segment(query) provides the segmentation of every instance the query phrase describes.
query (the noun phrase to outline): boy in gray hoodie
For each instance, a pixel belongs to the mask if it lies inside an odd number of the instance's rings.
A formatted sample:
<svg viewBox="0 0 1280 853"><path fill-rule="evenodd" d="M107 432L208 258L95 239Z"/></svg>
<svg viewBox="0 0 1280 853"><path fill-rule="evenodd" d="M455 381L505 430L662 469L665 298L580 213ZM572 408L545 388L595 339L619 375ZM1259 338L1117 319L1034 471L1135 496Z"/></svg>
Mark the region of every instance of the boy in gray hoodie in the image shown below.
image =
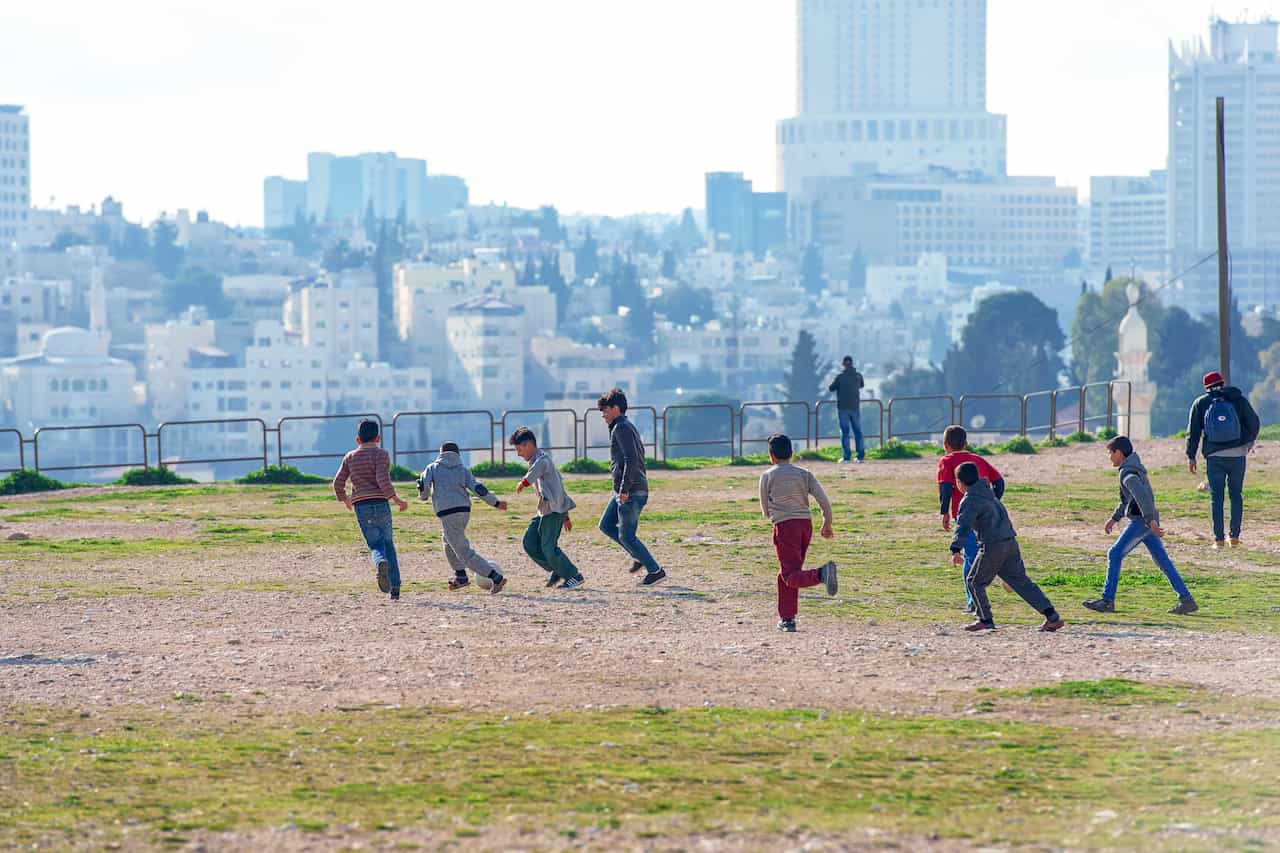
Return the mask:
<svg viewBox="0 0 1280 853"><path fill-rule="evenodd" d="M1108 553L1108 570L1102 597L1096 600L1083 602L1083 606L1096 612L1115 612L1114 602L1123 559L1140 544L1144 545L1179 597L1179 603L1169 610L1170 614L1183 615L1198 611L1198 606L1166 551L1162 541L1164 535L1147 471L1128 437L1116 436L1105 445L1112 465L1120 470L1120 502L1103 529L1110 535L1117 523L1127 517L1128 524Z"/></svg>
<svg viewBox="0 0 1280 853"><path fill-rule="evenodd" d="M531 429L522 426L512 433L508 441L516 450L521 459L531 466L517 488L517 495L532 485L539 498L537 514L532 520L523 538L523 547L527 555L539 566L550 574L546 587L561 586L567 590L581 587L585 578L559 546L561 531L571 531L572 525L569 514L577 505L568 495L561 476L550 454L538 447L535 435Z"/></svg>
<svg viewBox="0 0 1280 853"><path fill-rule="evenodd" d="M446 442L441 446L438 458L427 466L417 480L419 501L430 501L441 523L446 558L456 574L448 583L450 591L469 585L468 569L492 582L490 592L495 595L505 587L506 581L498 566L475 552L465 535L470 516L471 502L470 491L492 506L505 511L508 503L499 500L482 484L462 462L459 447L455 442Z"/></svg>
<svg viewBox="0 0 1280 853"><path fill-rule="evenodd" d="M987 591L989 585L997 576L1046 619L1038 630L1051 633L1063 627L1063 621L1043 591L1027 576L1014 529L1006 509L996 497L989 481L980 477L978 466L972 462L965 462L956 468L956 487L963 494L955 524L955 532L950 548L954 565L962 565L964 561L963 549L971 531L975 533L979 544L979 550L966 577L966 585L975 605L976 621L964 629L971 632L994 630L995 626Z"/></svg>

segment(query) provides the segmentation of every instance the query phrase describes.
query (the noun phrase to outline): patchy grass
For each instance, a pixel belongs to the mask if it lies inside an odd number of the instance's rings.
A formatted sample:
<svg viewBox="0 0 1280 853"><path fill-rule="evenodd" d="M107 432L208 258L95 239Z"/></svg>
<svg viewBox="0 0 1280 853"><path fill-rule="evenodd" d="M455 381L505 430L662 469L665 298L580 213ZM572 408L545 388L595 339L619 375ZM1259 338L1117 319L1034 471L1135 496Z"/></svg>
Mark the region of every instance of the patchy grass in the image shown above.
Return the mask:
<svg viewBox="0 0 1280 853"><path fill-rule="evenodd" d="M1108 705L1155 704L1176 703L1198 693L1192 688L1183 686L1155 685L1122 678L1105 678L1094 681L1065 681L1054 685L1033 688L1023 691L1006 691L1010 695L1018 695L1036 698L1050 698L1084 700L1092 703Z"/></svg>
<svg viewBox="0 0 1280 853"><path fill-rule="evenodd" d="M1050 837L1063 847L1146 847L1172 823L1192 823L1207 829L1273 830L1280 822L1276 791L1280 736L1269 730L1180 739L1127 737L1007 721L887 717L855 713L723 708L681 711L652 708L515 718L434 710L357 708L330 714L255 717L230 714L211 698L185 692L175 698L174 713L123 709L99 715L31 708L8 709L0 733L0 776L13 782L0 788L0 843L16 846L84 844L95 826L94 842L114 840L132 823L134 840L162 843L178 834L292 824L315 830L344 825L477 829L515 813L526 826L579 833L601 826L640 836L693 831L785 832L798 828L846 834L871 829L962 841L976 846L1037 844ZM1119 814L1103 824L1090 819L1099 803ZM985 768L982 784L973 784L974 767Z"/></svg>

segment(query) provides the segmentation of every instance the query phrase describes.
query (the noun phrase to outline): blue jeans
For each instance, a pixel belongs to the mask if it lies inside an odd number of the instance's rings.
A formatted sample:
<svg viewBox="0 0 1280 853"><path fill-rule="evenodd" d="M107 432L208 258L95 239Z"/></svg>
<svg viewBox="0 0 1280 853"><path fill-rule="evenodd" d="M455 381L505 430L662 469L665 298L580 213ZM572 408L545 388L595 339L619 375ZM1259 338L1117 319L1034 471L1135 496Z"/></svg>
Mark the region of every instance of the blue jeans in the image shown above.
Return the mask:
<svg viewBox="0 0 1280 853"><path fill-rule="evenodd" d="M1140 544L1145 545L1153 560L1165 575L1180 599L1190 598L1191 594L1170 558L1161 539L1153 534L1145 521L1138 519L1130 519L1127 526L1108 553L1108 570L1102 598L1108 601L1114 601L1116 594L1122 563L1125 557Z"/></svg>
<svg viewBox="0 0 1280 853"><path fill-rule="evenodd" d="M650 574L658 572L660 568L646 547L637 537L638 522L640 514L647 502L648 495L631 495L626 503L621 503L615 493L606 507L599 522L599 530L609 538L617 543L635 560L641 563Z"/></svg>
<svg viewBox="0 0 1280 853"><path fill-rule="evenodd" d="M1229 491L1230 503L1230 538L1239 538L1242 524L1243 508L1242 488L1245 477L1247 460L1245 456L1233 457L1211 457L1206 458L1206 473L1211 499L1211 514L1215 540L1224 541L1224 497Z"/></svg>
<svg viewBox="0 0 1280 853"><path fill-rule="evenodd" d="M354 505L354 512L364 538L370 550L371 559L375 567L385 559L389 565L389 584L393 589L401 587L401 579L397 556L392 536L392 517L389 500L383 499L362 501Z"/></svg>
<svg viewBox="0 0 1280 853"><path fill-rule="evenodd" d="M839 409L838 414L841 437L841 446L844 461L851 461L850 435L852 432L855 442L857 458L862 461L865 456L864 438L860 422L860 409Z"/></svg>
<svg viewBox="0 0 1280 853"><path fill-rule="evenodd" d="M970 571L979 551L979 547L976 532L972 530L963 544L963 560L962 579L966 592L966 606L974 606L974 601L968 580Z"/></svg>

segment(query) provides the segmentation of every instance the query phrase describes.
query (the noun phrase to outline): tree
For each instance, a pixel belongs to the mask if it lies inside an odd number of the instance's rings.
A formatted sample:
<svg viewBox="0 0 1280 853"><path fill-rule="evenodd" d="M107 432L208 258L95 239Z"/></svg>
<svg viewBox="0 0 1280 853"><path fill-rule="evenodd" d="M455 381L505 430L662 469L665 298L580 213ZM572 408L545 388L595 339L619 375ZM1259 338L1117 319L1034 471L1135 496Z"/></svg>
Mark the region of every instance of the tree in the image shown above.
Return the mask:
<svg viewBox="0 0 1280 853"><path fill-rule="evenodd" d="M691 325L696 317L705 322L713 317L714 311L714 301L710 291L681 282L670 288L665 289L661 296L656 299L656 310L672 322L681 325Z"/></svg>
<svg viewBox="0 0 1280 853"><path fill-rule="evenodd" d="M949 424L951 416L946 401L909 401L902 405L895 406L892 415L892 430L895 435L928 434L940 432ZM938 367L919 368L908 366L892 373L881 385L881 394L884 399L915 397L925 397L947 394L946 377ZM886 422L886 432L889 426Z"/></svg>
<svg viewBox="0 0 1280 853"><path fill-rule="evenodd" d="M368 255L351 247L345 239L340 239L325 251L322 261L323 268L334 273L365 266L369 259Z"/></svg>
<svg viewBox="0 0 1280 853"><path fill-rule="evenodd" d="M691 395L684 403L688 405L708 407L692 409L678 409L667 413L665 425L667 442L706 442L695 446L683 447L669 447L667 456L674 458L697 456L723 457L732 455L734 448L732 440L731 412L737 412L741 406L739 401L725 395L713 393Z"/></svg>
<svg viewBox="0 0 1280 853"><path fill-rule="evenodd" d="M813 404L825 391L824 382L832 370L832 364L821 359L816 350L816 340L808 330L801 330L793 351L789 368L785 373L780 391L785 401L801 401ZM806 433L804 422L805 414L800 407L785 407L784 422L788 434L795 438Z"/></svg>
<svg viewBox="0 0 1280 853"><path fill-rule="evenodd" d="M524 268L518 280L519 286L531 286L538 283L538 275L533 254L526 255Z"/></svg>
<svg viewBox="0 0 1280 853"><path fill-rule="evenodd" d="M1057 387L1062 366L1059 354L1064 345L1064 336L1058 324L1057 313L1027 291L1015 291L996 294L981 301L963 329L959 346L948 353L943 369L951 393L1008 393L1021 394Z"/></svg>
<svg viewBox="0 0 1280 853"><path fill-rule="evenodd" d="M628 307L625 326L628 354L632 361L646 362L652 357L655 346L654 342L656 325L653 307L643 296L639 304Z"/></svg>
<svg viewBox="0 0 1280 853"><path fill-rule="evenodd" d="M230 312L230 306L223 293L221 276L196 267L191 267L183 270L176 278L168 280L163 284L161 293L167 312L171 315L179 314L190 306L204 306L211 317L224 317Z"/></svg>
<svg viewBox="0 0 1280 853"><path fill-rule="evenodd" d="M549 288L556 301L557 313L557 322L563 320L568 304L569 290L560 268L560 261L558 252L550 251L542 254L538 276L538 280Z"/></svg>
<svg viewBox="0 0 1280 853"><path fill-rule="evenodd" d="M663 278L670 280L675 278L677 269L676 255L673 249L669 248L663 251L661 266L661 274Z"/></svg>
<svg viewBox="0 0 1280 853"><path fill-rule="evenodd" d="M696 223L692 210L686 207L682 213L679 228L680 234L678 246L685 252L691 251L702 246L704 242L704 238Z"/></svg>
<svg viewBox="0 0 1280 853"><path fill-rule="evenodd" d="M1105 270L1104 279L1104 286L1113 280L1112 269L1109 263Z"/></svg>
<svg viewBox="0 0 1280 853"><path fill-rule="evenodd" d="M1071 328L1072 380L1079 384L1108 381L1114 378L1117 367L1118 333L1119 325L1128 310L1127 287L1131 280L1127 278L1110 280L1099 293L1088 289L1082 293ZM1153 345L1164 317L1165 310L1159 301L1151 296L1151 291L1145 283L1140 281L1139 312L1148 328Z"/></svg>
<svg viewBox="0 0 1280 853"><path fill-rule="evenodd" d="M1261 377L1250 393L1250 400L1263 424L1271 424L1280 423L1280 342L1272 344L1260 354L1260 367Z"/></svg>
<svg viewBox="0 0 1280 853"><path fill-rule="evenodd" d="M88 243L84 237L74 232L67 230L62 230L55 236L50 245L53 252L60 253L71 247Z"/></svg>
<svg viewBox="0 0 1280 853"><path fill-rule="evenodd" d="M575 251L575 269L579 279L588 279L597 275L599 271L598 254L598 244L588 229L582 242Z"/></svg>
<svg viewBox="0 0 1280 853"><path fill-rule="evenodd" d="M540 208L537 223L538 233L540 241L550 244L558 243L561 238L561 230L558 216L558 212L554 206L546 205Z"/></svg>
<svg viewBox="0 0 1280 853"><path fill-rule="evenodd" d="M111 255L118 260L146 260L150 251L146 230L139 225L131 223L125 223L120 241L110 247Z"/></svg>
<svg viewBox="0 0 1280 853"><path fill-rule="evenodd" d="M822 292L825 286L825 276L823 270L822 257L816 246L811 245L806 248L802 258L801 267L801 283L806 292L816 295Z"/></svg>
<svg viewBox="0 0 1280 853"><path fill-rule="evenodd" d="M152 226L151 255L150 259L153 267L160 273L168 278L175 278L183 262L183 250L176 245L177 229L172 225L163 221L158 221Z"/></svg>
<svg viewBox="0 0 1280 853"><path fill-rule="evenodd" d="M865 295L866 285L866 273L867 265L860 246L853 251L850 257L849 290L852 295L860 296Z"/></svg>

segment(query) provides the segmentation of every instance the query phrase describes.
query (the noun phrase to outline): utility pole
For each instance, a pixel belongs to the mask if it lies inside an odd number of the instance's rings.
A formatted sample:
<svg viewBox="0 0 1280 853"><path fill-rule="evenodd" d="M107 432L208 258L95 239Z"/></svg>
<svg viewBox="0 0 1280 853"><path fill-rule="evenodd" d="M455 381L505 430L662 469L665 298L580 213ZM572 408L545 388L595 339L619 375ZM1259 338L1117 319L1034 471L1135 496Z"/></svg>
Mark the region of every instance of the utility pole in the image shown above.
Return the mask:
<svg viewBox="0 0 1280 853"><path fill-rule="evenodd" d="M1217 197L1218 295L1220 370L1225 381L1230 384L1230 304L1229 281L1229 252L1228 248L1225 175L1225 109L1223 97L1216 97L1216 137Z"/></svg>

